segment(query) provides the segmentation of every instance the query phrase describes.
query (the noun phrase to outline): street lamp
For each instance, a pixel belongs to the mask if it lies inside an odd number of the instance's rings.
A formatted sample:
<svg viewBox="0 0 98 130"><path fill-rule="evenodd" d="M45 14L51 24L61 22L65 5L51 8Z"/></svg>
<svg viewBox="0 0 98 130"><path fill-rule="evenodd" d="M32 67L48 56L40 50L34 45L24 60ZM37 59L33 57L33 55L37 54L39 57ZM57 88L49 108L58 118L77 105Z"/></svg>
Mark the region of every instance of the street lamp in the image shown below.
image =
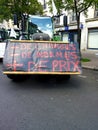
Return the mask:
<svg viewBox="0 0 98 130"><path fill-rule="evenodd" d="M44 0L43 3L43 8L46 9L46 1Z"/></svg>

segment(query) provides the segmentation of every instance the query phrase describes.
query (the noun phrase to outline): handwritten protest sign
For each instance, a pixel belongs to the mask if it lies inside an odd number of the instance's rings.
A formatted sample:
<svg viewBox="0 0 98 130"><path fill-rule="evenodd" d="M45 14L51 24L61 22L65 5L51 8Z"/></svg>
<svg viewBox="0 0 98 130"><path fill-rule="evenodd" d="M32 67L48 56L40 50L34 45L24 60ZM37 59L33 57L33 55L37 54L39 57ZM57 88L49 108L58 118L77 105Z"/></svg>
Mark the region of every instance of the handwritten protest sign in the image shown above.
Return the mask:
<svg viewBox="0 0 98 130"><path fill-rule="evenodd" d="M16 71L33 72L81 72L80 54L79 52L78 45L76 44L71 44L67 43L67 44L55 42L56 43L48 42L29 42L23 41L25 42L19 42L17 41L11 42L10 41L7 43L6 50L3 62L4 62L4 70L7 71Z"/></svg>

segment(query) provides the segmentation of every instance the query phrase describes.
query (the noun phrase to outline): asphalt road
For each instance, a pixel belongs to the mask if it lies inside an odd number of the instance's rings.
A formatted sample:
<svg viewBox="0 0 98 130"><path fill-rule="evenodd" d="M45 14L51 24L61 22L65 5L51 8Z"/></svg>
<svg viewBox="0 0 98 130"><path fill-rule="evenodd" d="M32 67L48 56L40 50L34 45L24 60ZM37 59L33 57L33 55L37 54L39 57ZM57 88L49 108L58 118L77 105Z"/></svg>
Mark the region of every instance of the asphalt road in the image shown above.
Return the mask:
<svg viewBox="0 0 98 130"><path fill-rule="evenodd" d="M79 76L75 75L71 77L70 81L56 82L54 78L50 80L50 79L46 82L41 82L36 80L36 77L32 76L28 81L22 82L17 83L13 82L4 75L2 73L2 63L0 63L0 130L98 130L98 71L87 70L83 70L83 74Z"/></svg>

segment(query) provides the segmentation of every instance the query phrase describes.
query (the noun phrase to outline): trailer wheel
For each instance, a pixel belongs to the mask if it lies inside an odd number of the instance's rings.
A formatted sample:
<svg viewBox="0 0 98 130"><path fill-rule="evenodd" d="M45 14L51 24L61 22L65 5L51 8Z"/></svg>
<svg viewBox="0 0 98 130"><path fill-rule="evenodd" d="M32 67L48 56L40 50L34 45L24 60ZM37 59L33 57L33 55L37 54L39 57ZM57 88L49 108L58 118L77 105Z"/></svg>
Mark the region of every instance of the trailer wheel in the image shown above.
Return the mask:
<svg viewBox="0 0 98 130"><path fill-rule="evenodd" d="M57 75L56 78L57 82L61 82L70 80L70 77L72 76L68 75Z"/></svg>
<svg viewBox="0 0 98 130"><path fill-rule="evenodd" d="M66 75L65 78L66 80L70 80L71 76L70 75Z"/></svg>
<svg viewBox="0 0 98 130"><path fill-rule="evenodd" d="M18 75L14 74L16 75L12 74L7 74L7 77L12 80L16 82L24 81L28 79L30 77L27 75Z"/></svg>

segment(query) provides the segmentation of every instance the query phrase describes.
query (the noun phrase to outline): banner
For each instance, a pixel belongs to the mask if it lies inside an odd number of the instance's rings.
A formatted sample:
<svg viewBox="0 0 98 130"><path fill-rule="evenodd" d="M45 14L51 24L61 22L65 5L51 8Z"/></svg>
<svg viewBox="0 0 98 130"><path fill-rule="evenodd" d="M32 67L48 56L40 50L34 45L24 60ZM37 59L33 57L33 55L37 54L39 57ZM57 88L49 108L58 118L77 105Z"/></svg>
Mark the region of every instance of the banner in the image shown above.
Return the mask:
<svg viewBox="0 0 98 130"><path fill-rule="evenodd" d="M54 1L52 0L52 11L54 16L58 15L57 14L57 11Z"/></svg>
<svg viewBox="0 0 98 130"><path fill-rule="evenodd" d="M38 41L40 42L8 42L6 48L5 54L4 56L3 63L4 71L16 71L33 72L80 72L81 74L81 68L80 55L79 51L78 46L77 44L66 44L54 42L55 43L47 42L42 42Z"/></svg>

